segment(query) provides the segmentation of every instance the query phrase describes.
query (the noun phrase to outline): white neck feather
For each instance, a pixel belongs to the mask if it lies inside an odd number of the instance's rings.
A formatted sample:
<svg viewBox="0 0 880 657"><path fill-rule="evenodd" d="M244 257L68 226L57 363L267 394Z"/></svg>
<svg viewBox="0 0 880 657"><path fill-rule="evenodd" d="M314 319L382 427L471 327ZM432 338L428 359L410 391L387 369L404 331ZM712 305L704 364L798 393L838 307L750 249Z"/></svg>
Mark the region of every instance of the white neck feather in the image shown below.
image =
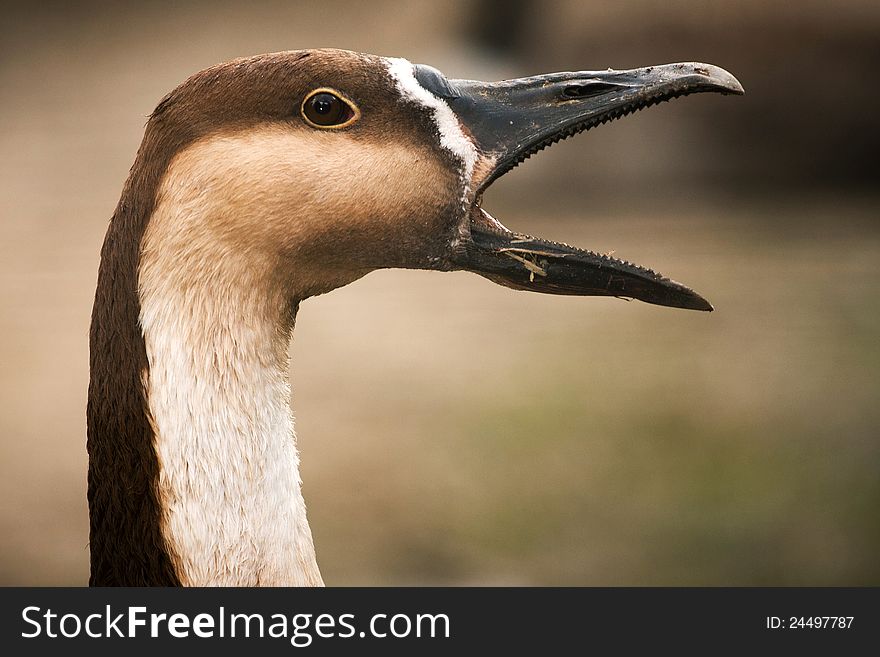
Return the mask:
<svg viewBox="0 0 880 657"><path fill-rule="evenodd" d="M203 256L190 240L187 250L175 248L176 237L159 236L168 218L182 220L180 215L160 206L156 213L168 211L175 217L155 217L145 237L139 277L142 326L150 368L144 379L160 468L159 493L163 511L163 533L182 584L195 586L322 585L303 499L289 398L287 348L293 319L281 294L266 294L266 282L254 280L249 273L262 270L251 260L235 264L242 256L231 251L223 254L222 265L206 272L185 259Z"/></svg>

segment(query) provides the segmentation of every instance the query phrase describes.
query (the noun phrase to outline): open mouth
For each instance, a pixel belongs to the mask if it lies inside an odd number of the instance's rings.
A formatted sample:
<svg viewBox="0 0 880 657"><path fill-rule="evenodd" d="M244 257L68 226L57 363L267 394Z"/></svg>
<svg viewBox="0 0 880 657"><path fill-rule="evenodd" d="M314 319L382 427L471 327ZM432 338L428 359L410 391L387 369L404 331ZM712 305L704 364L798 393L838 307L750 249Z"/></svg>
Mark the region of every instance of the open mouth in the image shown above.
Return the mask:
<svg viewBox="0 0 880 657"><path fill-rule="evenodd" d="M742 86L729 72L715 66L697 63L680 63L622 71L558 73L493 83L457 80L443 81L442 94L476 142L481 152L494 162L489 174L480 183L470 210L464 236L453 257L455 265L512 288L552 294L628 297L653 304L711 312L712 305L693 290L656 272L628 262L564 244L510 231L481 206L483 193L496 180L535 153L559 141L644 108L680 96L703 92L743 94Z"/></svg>

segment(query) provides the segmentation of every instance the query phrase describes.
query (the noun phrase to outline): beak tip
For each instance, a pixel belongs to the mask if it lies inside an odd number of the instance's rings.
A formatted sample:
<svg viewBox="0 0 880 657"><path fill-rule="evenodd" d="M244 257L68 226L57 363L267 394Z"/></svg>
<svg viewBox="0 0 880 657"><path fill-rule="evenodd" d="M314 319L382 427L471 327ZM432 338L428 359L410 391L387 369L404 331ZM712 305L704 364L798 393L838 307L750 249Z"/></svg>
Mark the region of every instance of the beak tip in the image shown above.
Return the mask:
<svg viewBox="0 0 880 657"><path fill-rule="evenodd" d="M691 309L699 311L710 312L714 312L714 307L709 301L702 297L698 295L694 295L694 303L690 307Z"/></svg>
<svg viewBox="0 0 880 657"><path fill-rule="evenodd" d="M711 85L721 93L733 95L744 95L745 91L744 88L737 78L725 69L714 65L702 63L694 63L690 65L695 74L708 79Z"/></svg>

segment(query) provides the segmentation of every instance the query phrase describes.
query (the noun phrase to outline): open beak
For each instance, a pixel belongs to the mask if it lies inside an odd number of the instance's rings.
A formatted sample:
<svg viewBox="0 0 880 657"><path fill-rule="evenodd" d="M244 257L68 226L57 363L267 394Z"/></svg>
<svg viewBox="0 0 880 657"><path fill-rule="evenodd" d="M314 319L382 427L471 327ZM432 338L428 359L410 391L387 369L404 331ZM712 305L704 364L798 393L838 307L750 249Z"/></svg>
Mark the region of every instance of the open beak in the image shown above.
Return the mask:
<svg viewBox="0 0 880 657"><path fill-rule="evenodd" d="M488 174L477 183L468 223L452 257L453 266L479 274L507 287L556 294L630 297L654 304L711 312L711 304L689 288L642 267L599 254L513 232L491 217L480 205L483 192L496 179L539 150L555 142L640 109L679 96L702 92L742 94L744 89L732 75L720 67L699 63L679 63L628 70L564 72L491 83L465 80L446 80L430 67L417 67L416 76L421 84L446 101L475 142L482 156L492 163Z"/></svg>

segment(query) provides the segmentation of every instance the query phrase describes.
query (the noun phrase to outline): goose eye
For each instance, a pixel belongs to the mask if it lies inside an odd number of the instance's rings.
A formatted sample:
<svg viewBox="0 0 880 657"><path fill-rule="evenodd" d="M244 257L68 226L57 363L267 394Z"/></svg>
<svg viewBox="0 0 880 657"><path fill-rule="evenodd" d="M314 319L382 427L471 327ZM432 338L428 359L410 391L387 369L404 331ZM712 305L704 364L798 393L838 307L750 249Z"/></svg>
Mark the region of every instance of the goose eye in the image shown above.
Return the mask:
<svg viewBox="0 0 880 657"><path fill-rule="evenodd" d="M338 128L346 126L354 122L359 116L359 112L352 102L342 97L332 90L326 89L317 89L310 93L303 102L301 109L302 114L307 123L317 128Z"/></svg>

